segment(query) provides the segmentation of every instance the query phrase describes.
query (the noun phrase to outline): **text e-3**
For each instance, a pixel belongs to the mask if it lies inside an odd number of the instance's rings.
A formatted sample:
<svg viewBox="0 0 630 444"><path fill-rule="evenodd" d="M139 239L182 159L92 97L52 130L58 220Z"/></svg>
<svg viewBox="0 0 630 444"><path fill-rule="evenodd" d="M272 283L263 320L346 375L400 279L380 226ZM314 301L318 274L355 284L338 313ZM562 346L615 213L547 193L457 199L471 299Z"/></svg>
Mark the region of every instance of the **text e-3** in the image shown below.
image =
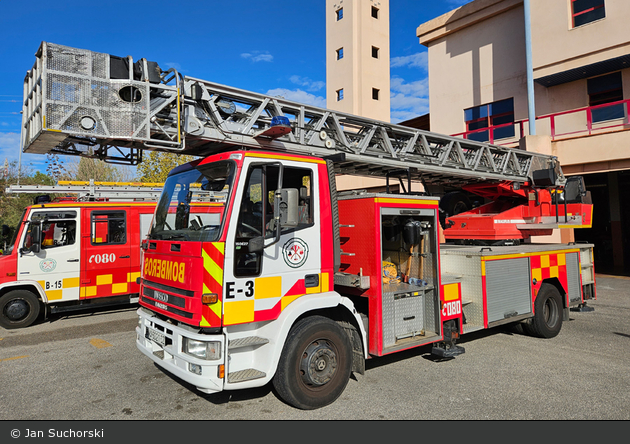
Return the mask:
<svg viewBox="0 0 630 444"><path fill-rule="evenodd" d="M242 294L246 297L254 297L254 281L244 281L244 288L236 288L236 282L226 282L226 299L233 299L238 295Z"/></svg>

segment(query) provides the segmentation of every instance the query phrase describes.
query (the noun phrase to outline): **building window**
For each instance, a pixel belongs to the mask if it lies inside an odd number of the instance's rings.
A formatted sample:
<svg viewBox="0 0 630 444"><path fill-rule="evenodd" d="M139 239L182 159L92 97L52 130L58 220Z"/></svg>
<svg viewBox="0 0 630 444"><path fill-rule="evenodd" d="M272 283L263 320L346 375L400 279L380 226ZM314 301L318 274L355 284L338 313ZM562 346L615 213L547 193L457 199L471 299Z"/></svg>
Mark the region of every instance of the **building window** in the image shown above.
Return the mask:
<svg viewBox="0 0 630 444"><path fill-rule="evenodd" d="M577 27L600 19L605 18L605 9L604 0L571 0L573 24L573 27Z"/></svg>
<svg viewBox="0 0 630 444"><path fill-rule="evenodd" d="M337 61L338 60L342 59L344 55L343 48L343 47L336 50L337 57Z"/></svg>
<svg viewBox="0 0 630 444"><path fill-rule="evenodd" d="M599 107L596 106L617 102L623 100L622 77L620 72L613 73L593 78L587 80L587 87L589 98L589 106L597 108L591 110L593 123L609 120L624 118L624 103Z"/></svg>
<svg viewBox="0 0 630 444"><path fill-rule="evenodd" d="M336 17L337 21L341 20L343 17L343 8L341 8L336 11Z"/></svg>
<svg viewBox="0 0 630 444"><path fill-rule="evenodd" d="M466 131L471 134L466 135L468 139L484 142L513 137L515 136L514 121L514 111L513 98L512 98L474 107L464 110L465 115Z"/></svg>
<svg viewBox="0 0 630 444"><path fill-rule="evenodd" d="M371 14L373 18L378 19L379 17L379 9L373 6L372 6L371 10Z"/></svg>
<svg viewBox="0 0 630 444"><path fill-rule="evenodd" d="M343 100L344 96L344 92L343 89L340 89L336 91L337 102Z"/></svg>
<svg viewBox="0 0 630 444"><path fill-rule="evenodd" d="M380 90L375 88L372 88L372 98L375 100L379 100L379 94Z"/></svg>
<svg viewBox="0 0 630 444"><path fill-rule="evenodd" d="M372 57L378 59L379 57L379 48L372 46Z"/></svg>

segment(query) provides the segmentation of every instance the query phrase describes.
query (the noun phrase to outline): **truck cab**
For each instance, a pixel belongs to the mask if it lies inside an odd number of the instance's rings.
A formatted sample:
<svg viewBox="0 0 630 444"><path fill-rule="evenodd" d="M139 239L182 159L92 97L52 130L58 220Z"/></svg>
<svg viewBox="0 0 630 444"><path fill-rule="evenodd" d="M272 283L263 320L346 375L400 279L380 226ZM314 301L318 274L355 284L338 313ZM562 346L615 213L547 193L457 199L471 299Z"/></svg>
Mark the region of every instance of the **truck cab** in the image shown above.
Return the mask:
<svg viewBox="0 0 630 444"><path fill-rule="evenodd" d="M136 302L139 286L135 281L139 277L140 255L140 240L149 230L155 203L78 202L70 200L57 202L50 202L27 207L11 243L0 258L0 326L8 329L26 327L36 321L41 313L55 313L98 305Z"/></svg>

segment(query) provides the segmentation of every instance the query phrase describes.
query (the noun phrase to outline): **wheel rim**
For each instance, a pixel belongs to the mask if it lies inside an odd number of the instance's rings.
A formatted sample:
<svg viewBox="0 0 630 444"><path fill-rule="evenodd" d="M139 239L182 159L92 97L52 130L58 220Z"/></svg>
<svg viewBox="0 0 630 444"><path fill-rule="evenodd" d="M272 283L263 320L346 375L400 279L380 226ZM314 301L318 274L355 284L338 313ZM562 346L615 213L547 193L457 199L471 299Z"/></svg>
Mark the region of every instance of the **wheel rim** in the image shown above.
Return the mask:
<svg viewBox="0 0 630 444"><path fill-rule="evenodd" d="M558 311L558 307L556 301L552 298L548 298L545 303L543 310L544 317L546 325L550 328L553 328L557 323L559 318Z"/></svg>
<svg viewBox="0 0 630 444"><path fill-rule="evenodd" d="M335 375L338 365L337 354L334 346L326 341L319 340L311 343L304 351L300 364L300 373L302 381L307 385L317 387L327 384Z"/></svg>
<svg viewBox="0 0 630 444"><path fill-rule="evenodd" d="M30 311L30 306L26 300L20 299L16 299L9 302L6 306L4 311L5 317L14 322L19 321L27 317Z"/></svg>

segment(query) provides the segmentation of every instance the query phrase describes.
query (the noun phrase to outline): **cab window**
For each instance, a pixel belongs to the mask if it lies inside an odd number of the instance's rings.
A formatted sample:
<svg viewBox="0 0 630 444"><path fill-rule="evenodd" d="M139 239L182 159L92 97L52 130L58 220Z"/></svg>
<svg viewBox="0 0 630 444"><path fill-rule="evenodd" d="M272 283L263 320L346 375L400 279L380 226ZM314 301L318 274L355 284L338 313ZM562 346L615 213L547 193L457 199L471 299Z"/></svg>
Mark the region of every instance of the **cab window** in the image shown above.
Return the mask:
<svg viewBox="0 0 630 444"><path fill-rule="evenodd" d="M101 245L126 244L126 215L125 211L93 211L91 214L91 240L93 245Z"/></svg>
<svg viewBox="0 0 630 444"><path fill-rule="evenodd" d="M65 211L63 212L36 212L32 214L31 221L41 221L42 240L41 245L41 249L50 249L75 244L76 240L76 211ZM25 244L29 243L32 224L29 224L25 239Z"/></svg>
<svg viewBox="0 0 630 444"><path fill-rule="evenodd" d="M260 274L261 270L262 252L250 252L248 242L252 239L263 235L267 239L273 238L276 233L274 223L274 198L278 183L279 167L274 165L257 165L251 167L248 172L246 185L240 207L236 232L235 257L234 271L236 276L254 276ZM313 207L312 172L308 169L300 168L284 167L282 188L296 188L299 192L299 206L298 210L299 222L297 227L283 227L281 233L304 229L313 225Z"/></svg>

